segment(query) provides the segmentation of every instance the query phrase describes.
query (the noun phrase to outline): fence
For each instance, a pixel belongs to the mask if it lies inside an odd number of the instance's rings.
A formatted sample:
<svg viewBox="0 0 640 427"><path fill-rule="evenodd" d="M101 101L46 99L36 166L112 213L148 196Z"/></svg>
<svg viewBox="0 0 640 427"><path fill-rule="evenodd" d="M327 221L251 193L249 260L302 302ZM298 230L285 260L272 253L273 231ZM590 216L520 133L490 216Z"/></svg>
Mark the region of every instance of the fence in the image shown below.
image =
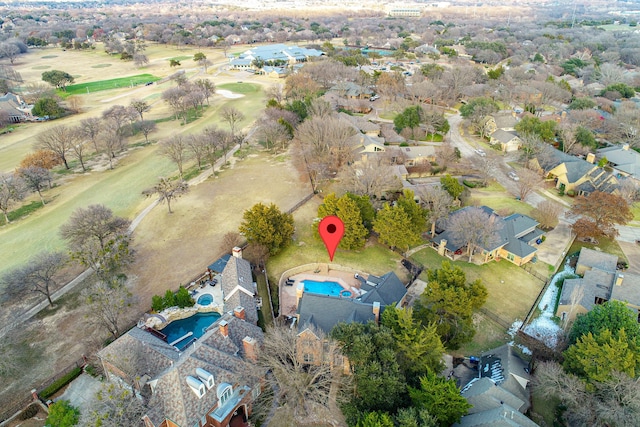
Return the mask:
<svg viewBox="0 0 640 427"><path fill-rule="evenodd" d="M479 311L490 319L506 329L510 329L511 325L512 324L498 316L494 313L484 308L480 308L480 310Z"/></svg>
<svg viewBox="0 0 640 427"><path fill-rule="evenodd" d="M285 213L287 213L291 214L302 206L312 198L316 195L314 193L310 193L310 194L306 196L301 200L297 203L290 209Z"/></svg>
<svg viewBox="0 0 640 427"><path fill-rule="evenodd" d="M83 357L70 364L65 368L46 380L32 387L37 390L38 395L49 386L71 372L73 370L79 367L81 368L85 366L86 362L85 358ZM2 408L0 411L0 423L5 421L24 409L30 404L34 402L34 399L32 395L28 395L7 407Z"/></svg>

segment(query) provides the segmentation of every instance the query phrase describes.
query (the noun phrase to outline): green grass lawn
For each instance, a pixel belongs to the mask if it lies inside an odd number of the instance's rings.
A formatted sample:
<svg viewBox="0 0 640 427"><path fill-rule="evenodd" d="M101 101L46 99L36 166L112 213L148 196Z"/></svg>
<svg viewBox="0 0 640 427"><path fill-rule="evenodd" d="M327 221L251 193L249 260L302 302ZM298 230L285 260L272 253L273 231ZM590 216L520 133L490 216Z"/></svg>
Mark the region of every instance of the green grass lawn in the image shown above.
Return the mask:
<svg viewBox="0 0 640 427"><path fill-rule="evenodd" d="M90 93L121 88L129 87L133 85L138 85L159 80L161 78L148 74L141 74L133 76L90 82L71 85L66 87L66 92L59 91L60 95L65 97L73 95L85 94Z"/></svg>
<svg viewBox="0 0 640 427"><path fill-rule="evenodd" d="M492 262L482 265L478 265L462 261L456 261L452 264L459 267L465 272L468 281L480 279L487 289L489 296L484 308L488 310L500 318L506 323L510 323L517 319L522 319L526 315L543 286L542 282L529 274L524 270L505 260L498 262ZM430 248L426 248L414 254L411 258L419 262L427 268L440 268L442 261L450 259L438 255L436 251ZM421 279L426 280L426 272L422 272Z"/></svg>
<svg viewBox="0 0 640 427"><path fill-rule="evenodd" d="M193 58L193 56L191 55L180 55L182 56L178 56L170 58L170 60L181 61L189 60Z"/></svg>
<svg viewBox="0 0 640 427"><path fill-rule="evenodd" d="M602 238L598 238L598 244L596 245L590 243L582 242L577 239L575 239L568 252L568 254L578 253L582 247L586 247L590 249L600 250L605 253L616 255L622 260L628 261L624 253L615 239Z"/></svg>
<svg viewBox="0 0 640 427"><path fill-rule="evenodd" d="M228 90L236 93L243 94L249 94L256 93L261 91L261 87L256 84L239 82L237 83L229 83L218 85L217 88L222 89Z"/></svg>
<svg viewBox="0 0 640 427"><path fill-rule="evenodd" d="M59 227L68 219L72 211L79 207L85 207L91 204L103 204L113 210L116 215L132 218L147 201L141 192L152 185L160 175L171 175L176 166L164 157L157 154L158 146L148 146L131 151L115 169L76 177L71 181L44 193L49 202L46 206L35 211L26 217L0 228L0 251L3 255L3 261L0 265L0 276L8 270L24 263L33 255L44 250L64 250L65 246L58 234Z"/></svg>
<svg viewBox="0 0 640 427"><path fill-rule="evenodd" d="M270 280L279 280L283 272L295 266L312 263L329 263L329 258L324 244L317 238L313 234L312 222L316 215L319 202L317 199L313 199L294 213L296 232L293 243L276 256L269 259L267 266ZM357 251L347 251L338 249L334 258L333 263L353 268L365 272L378 275L394 270L401 278L406 275L406 271L400 264L401 256L382 245L374 242L369 242L364 249Z"/></svg>
<svg viewBox="0 0 640 427"><path fill-rule="evenodd" d="M462 346L457 350L452 353L462 356L479 355L484 352L497 347L507 342L511 339L504 327L493 321L481 313L474 314L474 324L476 329L476 333L472 341Z"/></svg>
<svg viewBox="0 0 640 427"><path fill-rule="evenodd" d="M631 207L631 211L633 215L633 220L636 221L640 221L640 203L635 202Z"/></svg>

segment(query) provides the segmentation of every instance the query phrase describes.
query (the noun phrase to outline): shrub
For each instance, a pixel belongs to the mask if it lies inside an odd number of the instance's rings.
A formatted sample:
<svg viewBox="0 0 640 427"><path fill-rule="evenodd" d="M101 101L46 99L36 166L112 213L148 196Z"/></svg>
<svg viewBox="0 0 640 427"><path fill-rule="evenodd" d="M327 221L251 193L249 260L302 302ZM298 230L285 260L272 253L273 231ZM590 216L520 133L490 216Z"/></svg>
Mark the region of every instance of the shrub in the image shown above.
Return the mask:
<svg viewBox="0 0 640 427"><path fill-rule="evenodd" d="M82 368L76 367L71 371L57 380L53 382L40 393L40 397L43 399L47 399L50 397L63 387L79 376L82 372Z"/></svg>
<svg viewBox="0 0 640 427"><path fill-rule="evenodd" d="M49 407L49 415L46 421L46 426L67 427L71 427L78 424L80 416L80 411L75 407L71 405L69 401L65 400L57 401Z"/></svg>
<svg viewBox="0 0 640 427"><path fill-rule="evenodd" d="M156 311L157 312L162 311L164 307L164 302L162 297L155 294L152 298L152 310Z"/></svg>
<svg viewBox="0 0 640 427"><path fill-rule="evenodd" d="M566 190L566 195L570 197L574 197L575 195L575 191L573 190L568 190L567 192Z"/></svg>
<svg viewBox="0 0 640 427"><path fill-rule="evenodd" d="M181 308L189 307L193 306L195 302L194 301L187 290L182 286L181 285L175 297L175 301L177 306Z"/></svg>
<svg viewBox="0 0 640 427"><path fill-rule="evenodd" d="M167 290L163 299L163 305L165 308L170 307L176 306L176 299L174 294L171 290Z"/></svg>
<svg viewBox="0 0 640 427"><path fill-rule="evenodd" d="M39 409L38 405L36 404L31 404L25 409L21 412L18 418L21 420L26 420L32 418L38 413Z"/></svg>
<svg viewBox="0 0 640 427"><path fill-rule="evenodd" d="M474 188L478 185L475 183L470 181L464 180L463 179L463 184L469 188Z"/></svg>

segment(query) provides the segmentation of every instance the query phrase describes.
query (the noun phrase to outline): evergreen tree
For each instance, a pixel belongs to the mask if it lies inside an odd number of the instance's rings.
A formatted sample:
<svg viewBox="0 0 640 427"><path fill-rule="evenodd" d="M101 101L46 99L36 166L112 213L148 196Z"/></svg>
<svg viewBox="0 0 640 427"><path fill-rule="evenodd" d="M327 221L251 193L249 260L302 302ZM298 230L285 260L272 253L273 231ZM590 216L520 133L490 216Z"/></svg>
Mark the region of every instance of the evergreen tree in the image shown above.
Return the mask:
<svg viewBox="0 0 640 427"><path fill-rule="evenodd" d="M344 235L339 244L339 248L347 250L363 249L368 232L363 223L361 212L356 202L346 194L337 199L335 193L331 193L325 197L323 204L318 207L318 217L323 218L330 215L338 216L343 222L345 227ZM317 227L316 234L318 234Z"/></svg>
<svg viewBox="0 0 640 427"><path fill-rule="evenodd" d="M289 244L294 232L294 226L292 214L286 213L282 213L275 204L266 205L259 203L243 213L243 220L239 228L239 232L244 235L249 243L253 243L265 246L269 251L270 255L275 255L283 248Z"/></svg>
<svg viewBox="0 0 640 427"><path fill-rule="evenodd" d="M440 178L440 182L443 189L449 193L453 199L457 200L460 196L464 190L464 187L459 183L458 179L455 178L448 174Z"/></svg>
<svg viewBox="0 0 640 427"><path fill-rule="evenodd" d="M375 218L376 213L371 202L368 195L361 195L361 196L351 193L346 193L346 196L355 202L358 206L360 213L363 225L369 230L371 230L373 226L373 222Z"/></svg>
<svg viewBox="0 0 640 427"><path fill-rule="evenodd" d="M627 336L630 340L635 340L640 339L640 324L637 322L635 314L627 307L625 303L618 301L609 301L603 304L595 306L592 310L587 313L578 315L572 326L569 336L569 343L574 345L581 336L591 333L595 336L607 328L616 338L620 330L624 329Z"/></svg>
<svg viewBox="0 0 640 427"><path fill-rule="evenodd" d="M440 426L449 426L459 421L468 411L471 406L464 397L460 395L460 391L457 386L454 379L445 379L430 371L427 375L420 378L420 388L409 388L409 391L413 405L419 409L425 409L438 420Z"/></svg>
<svg viewBox="0 0 640 427"><path fill-rule="evenodd" d="M410 219L412 226L412 230L416 235L421 235L426 229L427 210L423 208L414 200L415 196L413 191L407 189L403 191L403 195L398 198L397 205L407 213Z"/></svg>
<svg viewBox="0 0 640 427"><path fill-rule="evenodd" d="M406 252L412 245L418 245L421 240L419 234L415 233L411 219L402 207L398 206L391 207L387 202L377 214L373 229L379 236L379 241L393 248L399 248Z"/></svg>
<svg viewBox="0 0 640 427"><path fill-rule="evenodd" d="M370 412L365 415L360 419L356 425L356 427L395 427L392 418L388 414L381 412L376 411L374 412Z"/></svg>

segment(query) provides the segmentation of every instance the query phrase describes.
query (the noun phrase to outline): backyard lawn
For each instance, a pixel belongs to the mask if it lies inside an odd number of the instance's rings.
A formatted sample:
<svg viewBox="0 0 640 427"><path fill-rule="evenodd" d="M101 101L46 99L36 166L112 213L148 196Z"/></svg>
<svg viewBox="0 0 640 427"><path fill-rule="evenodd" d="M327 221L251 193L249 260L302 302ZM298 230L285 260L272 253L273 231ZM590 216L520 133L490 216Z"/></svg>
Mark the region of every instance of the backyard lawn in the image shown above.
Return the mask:
<svg viewBox="0 0 640 427"><path fill-rule="evenodd" d="M505 323L509 324L518 319L523 319L533 304L544 284L542 281L530 275L524 270L505 260L498 262L492 262L482 265L473 264L462 261L451 262L456 266L460 267L465 273L468 281L480 279L487 289L489 295L484 308L498 317ZM449 259L438 255L434 249L426 248L414 254L411 258L423 264L427 268L439 268L442 262ZM421 278L427 281L426 272L422 272Z"/></svg>

